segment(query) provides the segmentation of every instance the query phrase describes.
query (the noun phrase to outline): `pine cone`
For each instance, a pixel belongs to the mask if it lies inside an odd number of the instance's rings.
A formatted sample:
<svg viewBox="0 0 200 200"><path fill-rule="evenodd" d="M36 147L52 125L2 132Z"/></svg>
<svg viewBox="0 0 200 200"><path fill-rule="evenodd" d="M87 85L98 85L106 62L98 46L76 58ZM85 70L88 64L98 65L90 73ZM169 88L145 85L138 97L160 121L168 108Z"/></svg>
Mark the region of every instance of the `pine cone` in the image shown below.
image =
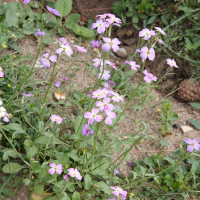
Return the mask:
<svg viewBox="0 0 200 200"><path fill-rule="evenodd" d="M200 82L191 82L191 80L187 79L183 80L180 84L179 87L181 87L178 91L178 96L181 100L186 101L192 102L199 101L200 101Z"/></svg>

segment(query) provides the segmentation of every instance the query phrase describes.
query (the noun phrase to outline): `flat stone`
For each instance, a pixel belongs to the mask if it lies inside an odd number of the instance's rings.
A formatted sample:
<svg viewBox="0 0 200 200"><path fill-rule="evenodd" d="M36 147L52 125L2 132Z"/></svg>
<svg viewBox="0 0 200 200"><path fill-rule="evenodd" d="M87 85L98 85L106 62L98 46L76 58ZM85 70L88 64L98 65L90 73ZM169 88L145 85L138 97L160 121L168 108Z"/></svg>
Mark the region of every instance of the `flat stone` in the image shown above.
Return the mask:
<svg viewBox="0 0 200 200"><path fill-rule="evenodd" d="M131 37L133 38L128 38L123 40L123 43L129 46L133 45L136 41L136 38Z"/></svg>
<svg viewBox="0 0 200 200"><path fill-rule="evenodd" d="M128 57L127 56L127 52L125 48L119 48L119 49L116 53L116 55L122 58Z"/></svg>
<svg viewBox="0 0 200 200"><path fill-rule="evenodd" d="M181 126L181 128L184 133L194 130L194 129L188 126Z"/></svg>

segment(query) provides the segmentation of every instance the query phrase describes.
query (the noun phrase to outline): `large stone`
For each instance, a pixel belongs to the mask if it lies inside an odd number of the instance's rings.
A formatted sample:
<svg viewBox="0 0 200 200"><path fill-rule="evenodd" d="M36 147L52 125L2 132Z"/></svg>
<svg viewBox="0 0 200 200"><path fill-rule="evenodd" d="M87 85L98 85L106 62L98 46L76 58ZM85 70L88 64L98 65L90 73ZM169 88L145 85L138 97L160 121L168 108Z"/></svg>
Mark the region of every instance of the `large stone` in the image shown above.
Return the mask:
<svg viewBox="0 0 200 200"><path fill-rule="evenodd" d="M122 58L128 57L127 56L127 52L125 48L119 48L119 49L116 53L116 55Z"/></svg>
<svg viewBox="0 0 200 200"><path fill-rule="evenodd" d="M117 37L120 39L126 34L127 28L126 26L121 27L123 28L117 29L116 35L117 33Z"/></svg>
<svg viewBox="0 0 200 200"><path fill-rule="evenodd" d="M127 54L133 54L134 50L134 47L132 46L122 46L122 48L126 49Z"/></svg>
<svg viewBox="0 0 200 200"><path fill-rule="evenodd" d="M126 32L126 34L128 37L132 35L133 35L134 29L132 25L130 26L129 26Z"/></svg>
<svg viewBox="0 0 200 200"><path fill-rule="evenodd" d="M132 38L123 39L122 43L123 42L125 44L129 46L133 45L136 41L137 39L132 37Z"/></svg>
<svg viewBox="0 0 200 200"><path fill-rule="evenodd" d="M165 62L167 61L163 60L161 61L160 62L157 67L157 76L162 76L163 74L162 73L164 69L165 65Z"/></svg>

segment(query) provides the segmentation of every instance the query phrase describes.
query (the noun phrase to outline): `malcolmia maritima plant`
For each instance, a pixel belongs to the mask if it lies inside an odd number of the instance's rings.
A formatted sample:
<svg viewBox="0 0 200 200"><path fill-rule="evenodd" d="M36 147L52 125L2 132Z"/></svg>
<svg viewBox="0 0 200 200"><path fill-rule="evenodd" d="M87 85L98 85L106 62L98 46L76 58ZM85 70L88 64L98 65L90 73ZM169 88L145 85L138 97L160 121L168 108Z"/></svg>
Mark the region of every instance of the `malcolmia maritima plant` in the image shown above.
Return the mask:
<svg viewBox="0 0 200 200"><path fill-rule="evenodd" d="M96 164L94 167L90 161L96 156L96 150L102 146L100 145L107 145L105 142L108 137L105 133L103 143L97 145L99 131L101 127L105 127L104 131L109 129L108 136L124 113L134 95L134 92L126 104L125 108L120 115L118 115L117 108L118 103L125 103L126 100L119 90L114 90L116 83L112 81L112 76L117 70L113 61L109 61L105 55L110 51L118 52L120 43L118 38L111 39L110 34L113 26L120 26L121 20L111 13L107 13L102 15L96 15L100 18L96 22L92 24L91 29L97 29L98 34L104 34L102 41L91 40L92 48L101 49L102 56L97 58L93 59L93 65L98 72L96 77L97 81L93 88L88 88L86 95L85 95L88 101L83 110L84 112L78 128L76 126L75 137L70 147L69 141L73 139L69 137L67 145L63 142L60 143L69 151L66 157L59 164L57 159L55 162L52 158L52 153L58 153L58 149L52 150L53 142L60 142L54 139L56 130L65 121L65 117L54 114L48 114L48 119L56 128L52 128L52 133L46 132L46 126L43 132L39 129L39 134L50 134L51 147L49 155L50 159L45 161L43 167L47 166L50 179L50 183L57 184L60 188L62 194L67 187L71 190L75 187L78 192L82 186L81 184L84 180L84 187L88 187L88 183L95 188L93 183L91 180L96 176L93 171L96 170ZM150 73L145 69L145 61L148 59L152 61L155 59L156 55L154 48L157 42L161 45L163 44L162 38L167 34L159 27L155 27L155 31L146 28L139 32L139 37L146 41L152 41L150 42L145 42L145 45L135 51L139 53L142 61L140 66L133 58L124 62L128 65L130 69L135 71L140 70L141 74L141 82L143 77L143 83L147 86L157 81L157 77ZM40 61L44 68L50 68L52 62L55 70L55 67L59 57L65 54L70 58L74 53L70 44L66 38L61 37L55 44L59 47L55 50L57 55L51 55L48 53L44 53ZM123 185L114 187L109 185L106 190L108 194L110 189L110 194L105 197L109 200L126 199L128 193ZM71 81L64 74L57 79L53 79L53 74L48 88L46 91L44 103L45 105L47 95L53 83L54 83L56 87L61 87L64 81ZM198 151L200 148L199 140L187 138L185 141L188 145L187 150L189 152ZM2 105L3 103L0 99L0 118L5 123L9 122L10 116ZM56 10L47 6L50 15L47 21L47 24L52 14L60 17L60 13ZM120 175L117 169L112 165L116 160L112 164L107 167L104 171L108 170L115 174ZM77 49L78 53L88 53L87 48L76 45L72 46ZM167 64L171 67L179 68L178 67L174 59L167 58ZM34 34L39 38L46 34L38 29ZM20 93L25 98L32 98L35 96L30 93ZM88 153L83 149L92 142L94 142L93 146L90 146ZM1 66L0 69L0 77L2 78L6 77ZM28 4L31 0L24 0L23 3ZM50 143L47 143L47 147L49 148ZM42 109L42 120L44 108ZM93 174L90 178L89 174ZM37 130L37 127L32 127ZM84 140L88 142L83 143ZM110 183L108 180L106 184ZM80 164L82 160L84 162ZM82 145L80 149L80 144ZM122 158L120 162L124 159Z"/></svg>

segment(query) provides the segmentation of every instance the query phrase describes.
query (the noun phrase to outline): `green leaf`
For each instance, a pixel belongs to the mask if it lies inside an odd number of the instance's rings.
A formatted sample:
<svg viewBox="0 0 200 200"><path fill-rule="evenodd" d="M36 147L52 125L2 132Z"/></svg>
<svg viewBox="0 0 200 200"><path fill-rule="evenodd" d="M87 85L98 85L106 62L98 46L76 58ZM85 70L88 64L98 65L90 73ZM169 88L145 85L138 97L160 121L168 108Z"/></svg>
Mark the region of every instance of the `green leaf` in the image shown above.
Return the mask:
<svg viewBox="0 0 200 200"><path fill-rule="evenodd" d="M134 27L138 30L140 30L140 28L137 24L133 24Z"/></svg>
<svg viewBox="0 0 200 200"><path fill-rule="evenodd" d="M167 19L163 14L161 17L163 23L167 26L168 26L168 22Z"/></svg>
<svg viewBox="0 0 200 200"><path fill-rule="evenodd" d="M192 165L192 170L197 173L200 169L200 161L195 161Z"/></svg>
<svg viewBox="0 0 200 200"><path fill-rule="evenodd" d="M154 22L157 18L156 16L152 16L151 19L150 17L147 23L148 24L150 24Z"/></svg>
<svg viewBox="0 0 200 200"><path fill-rule="evenodd" d="M80 130L78 131L82 130L82 126L81 122L83 117L82 115L78 115L78 117L76 119L74 129L75 127L75 134L79 134L77 132L80 125Z"/></svg>
<svg viewBox="0 0 200 200"><path fill-rule="evenodd" d="M80 26L76 24L75 24L73 28L71 29L78 35L80 35L84 37L93 37L94 35L94 31L86 28L82 26Z"/></svg>
<svg viewBox="0 0 200 200"><path fill-rule="evenodd" d="M23 167L17 163L15 163L9 162L9 163L3 166L2 171L5 173L15 173L21 170L22 168L23 170Z"/></svg>
<svg viewBox="0 0 200 200"><path fill-rule="evenodd" d="M46 25L48 27L54 27L58 25L59 24L55 16L53 15L52 15L49 21ZM45 21L46 22L49 17L50 14L48 13L43 13L42 15L43 21Z"/></svg>
<svg viewBox="0 0 200 200"><path fill-rule="evenodd" d="M162 146L167 146L165 147L169 146L169 141L165 139L163 140L160 141L160 142Z"/></svg>
<svg viewBox="0 0 200 200"><path fill-rule="evenodd" d="M143 20L148 18L148 16L142 13L138 13L139 18L143 19Z"/></svg>
<svg viewBox="0 0 200 200"><path fill-rule="evenodd" d="M135 24L137 24L139 20L138 15L134 15L132 18L132 22Z"/></svg>
<svg viewBox="0 0 200 200"><path fill-rule="evenodd" d="M66 153L66 155L70 157L75 161L79 161L80 159L77 155L77 154L76 150L71 150L71 151Z"/></svg>
<svg viewBox="0 0 200 200"><path fill-rule="evenodd" d="M37 146L33 146L27 150L27 153L26 157L30 160L33 156L34 155L38 152L38 147Z"/></svg>
<svg viewBox="0 0 200 200"><path fill-rule="evenodd" d="M37 182L34 184L34 190L38 195L42 195L42 194L44 191L44 184L41 184Z"/></svg>
<svg viewBox="0 0 200 200"><path fill-rule="evenodd" d="M72 8L72 0L59 0L56 2L55 9L59 11L59 13L61 16L62 17L66 16L71 12Z"/></svg>
<svg viewBox="0 0 200 200"><path fill-rule="evenodd" d="M73 13L69 15L66 19L66 23L63 25L67 24L66 25L71 22L77 23L80 18L80 14L77 13Z"/></svg>
<svg viewBox="0 0 200 200"><path fill-rule="evenodd" d="M6 15L6 19L5 19L7 23L7 24L9 27L13 26L17 26L18 24L18 18L16 14L17 13L15 8L11 6L6 10L5 17Z"/></svg>
<svg viewBox="0 0 200 200"><path fill-rule="evenodd" d="M191 119L189 120L193 126L195 126L196 129L200 130L200 121Z"/></svg>
<svg viewBox="0 0 200 200"><path fill-rule="evenodd" d="M6 148L7 149L3 149L2 152L4 152L3 156L3 160L7 160L9 156L15 158L19 157L18 156L18 155L15 151L14 149L10 149Z"/></svg>
<svg viewBox="0 0 200 200"><path fill-rule="evenodd" d="M85 186L85 190L89 190L91 185L91 178L87 173L84 178Z"/></svg>
<svg viewBox="0 0 200 200"><path fill-rule="evenodd" d="M31 179L27 178L26 177L23 181L23 183L27 186L31 183Z"/></svg>
<svg viewBox="0 0 200 200"><path fill-rule="evenodd" d="M195 108L200 109L200 103L190 102L190 105Z"/></svg>
<svg viewBox="0 0 200 200"><path fill-rule="evenodd" d="M105 183L101 181L102 182L98 182L97 185L99 185L98 189L102 190L104 192L109 195L113 192L112 191L109 186Z"/></svg>
<svg viewBox="0 0 200 200"><path fill-rule="evenodd" d="M72 196L72 200L80 200L80 193L76 191L75 191Z"/></svg>

